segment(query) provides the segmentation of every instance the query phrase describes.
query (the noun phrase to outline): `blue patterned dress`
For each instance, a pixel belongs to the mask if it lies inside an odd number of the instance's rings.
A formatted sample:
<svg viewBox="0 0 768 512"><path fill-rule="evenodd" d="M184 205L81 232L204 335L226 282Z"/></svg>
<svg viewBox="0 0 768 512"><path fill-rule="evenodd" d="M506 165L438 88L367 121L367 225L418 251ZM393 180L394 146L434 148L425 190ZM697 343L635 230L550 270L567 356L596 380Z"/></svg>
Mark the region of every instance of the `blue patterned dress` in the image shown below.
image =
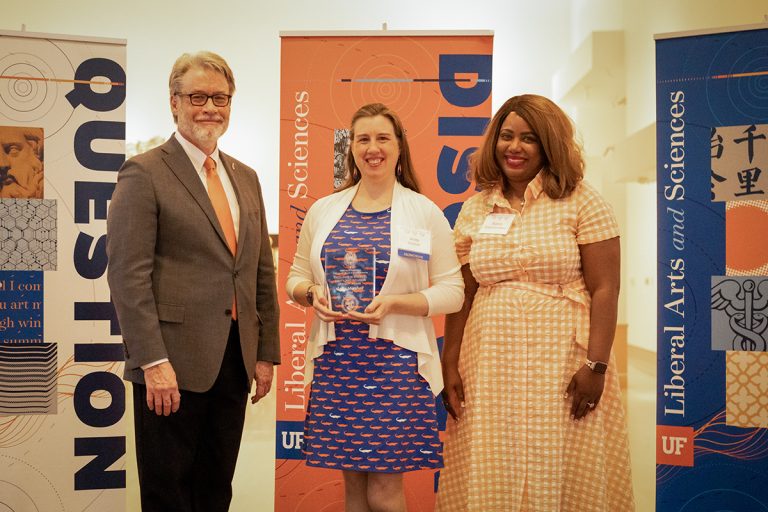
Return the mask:
<svg viewBox="0 0 768 512"><path fill-rule="evenodd" d="M323 354L316 359L305 429L303 449L308 466L354 471L395 473L443 467L442 444L439 439L435 400L426 381L418 372L417 354L398 346L390 340L368 338L368 325L357 321L346 320L335 323L337 338L325 345ZM328 272L328 253L337 254L348 249L376 253L375 275L376 291L380 290L388 271L390 254L390 209L372 213L357 212L350 205L324 243L322 258ZM360 304L360 312L368 304Z"/></svg>

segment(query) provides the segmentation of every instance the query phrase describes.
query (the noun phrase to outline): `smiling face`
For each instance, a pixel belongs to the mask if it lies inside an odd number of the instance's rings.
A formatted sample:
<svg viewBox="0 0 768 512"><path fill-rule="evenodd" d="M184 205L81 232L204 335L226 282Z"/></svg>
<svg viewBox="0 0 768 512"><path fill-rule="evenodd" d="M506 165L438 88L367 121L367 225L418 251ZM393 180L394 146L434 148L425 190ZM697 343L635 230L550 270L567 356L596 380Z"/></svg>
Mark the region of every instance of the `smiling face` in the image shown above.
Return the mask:
<svg viewBox="0 0 768 512"><path fill-rule="evenodd" d="M400 146L392 122L384 116L379 115L371 117L362 117L355 121L352 130L354 135L351 148L355 164L360 171L362 179L384 180L395 179L395 173L400 153Z"/></svg>
<svg viewBox="0 0 768 512"><path fill-rule="evenodd" d="M223 94L231 94L229 85L224 75L214 70L202 67L192 67L183 76L180 81L180 88L170 98L172 111L177 120L177 128L180 134L192 143L207 155L213 152L218 140L228 127L231 104L225 107L216 107L211 98L202 106L193 106L186 94L199 93L208 95Z"/></svg>
<svg viewBox="0 0 768 512"><path fill-rule="evenodd" d="M497 164L503 172L507 182L511 185L517 185L526 186L537 174L542 166L542 148L538 137L531 129L527 122L515 112L510 112L502 123L497 140L495 153Z"/></svg>

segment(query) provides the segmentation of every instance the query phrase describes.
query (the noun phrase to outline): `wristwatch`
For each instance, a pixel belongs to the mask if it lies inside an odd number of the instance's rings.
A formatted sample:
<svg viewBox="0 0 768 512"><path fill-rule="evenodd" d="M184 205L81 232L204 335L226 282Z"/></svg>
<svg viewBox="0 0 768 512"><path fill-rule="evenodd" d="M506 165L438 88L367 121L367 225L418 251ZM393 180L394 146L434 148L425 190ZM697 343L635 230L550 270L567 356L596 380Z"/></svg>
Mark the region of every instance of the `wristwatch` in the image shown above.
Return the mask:
<svg viewBox="0 0 768 512"><path fill-rule="evenodd" d="M315 285L316 284L312 284L307 289L305 297L307 302L308 302L309 306L313 306L314 295L312 289Z"/></svg>
<svg viewBox="0 0 768 512"><path fill-rule="evenodd" d="M605 374L608 368L608 364L604 362L597 361L593 361L586 359L584 364L594 372L600 374Z"/></svg>

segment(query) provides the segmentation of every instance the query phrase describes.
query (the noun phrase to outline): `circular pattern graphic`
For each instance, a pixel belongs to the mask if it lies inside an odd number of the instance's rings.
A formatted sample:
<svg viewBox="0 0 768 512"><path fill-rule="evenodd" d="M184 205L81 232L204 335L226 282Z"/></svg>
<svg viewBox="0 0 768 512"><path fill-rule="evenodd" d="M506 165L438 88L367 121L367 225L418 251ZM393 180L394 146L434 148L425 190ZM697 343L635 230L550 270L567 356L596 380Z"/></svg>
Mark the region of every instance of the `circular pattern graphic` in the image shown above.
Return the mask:
<svg viewBox="0 0 768 512"><path fill-rule="evenodd" d="M734 58L733 52L735 43L729 38L723 42L713 58L707 70L707 99L710 109L720 125L736 111L742 119L763 120L768 112L768 59L765 46L744 47L743 52Z"/></svg>
<svg viewBox="0 0 768 512"><path fill-rule="evenodd" d="M52 512L65 510L60 496L50 480L39 470L21 459L0 454L0 477L0 512L8 511L27 511Z"/></svg>
<svg viewBox="0 0 768 512"><path fill-rule="evenodd" d="M0 59L0 75L2 75L2 87L0 87L0 100L2 104L4 114L15 121L28 122L34 121L45 117L55 105L58 94L58 83L47 80L53 76L53 72L48 65L36 56L28 54L12 54Z"/></svg>
<svg viewBox="0 0 768 512"><path fill-rule="evenodd" d="M737 511L766 512L768 509L764 503L758 498L740 490L725 488L717 488L703 491L692 498L680 508L680 512L700 512L704 510L719 511Z"/></svg>
<svg viewBox="0 0 768 512"><path fill-rule="evenodd" d="M374 38L366 38L353 43L340 55L329 80L330 95L334 112L341 126L346 126L352 112L346 113L349 105L355 106L353 110L363 105L376 102L384 104L398 114L404 125L409 128L408 138L412 139L431 126L438 113L441 97L438 81L430 81L438 78L439 73L438 64L430 53L417 40L405 38L389 43L401 46L396 53L378 53L381 48ZM336 110L336 104L344 106L343 113ZM408 122L417 118L419 122Z"/></svg>
<svg viewBox="0 0 768 512"><path fill-rule="evenodd" d="M22 510L29 511L42 512L35 504L30 495L23 489L9 482L0 481L0 512L13 512Z"/></svg>
<svg viewBox="0 0 768 512"><path fill-rule="evenodd" d="M74 74L74 67L65 53L58 47L54 41L41 39L32 41L9 37L3 39L3 51L0 55L0 125L22 123L31 125L46 126L45 135L47 139L60 130L72 116L73 108L64 98L70 87Z"/></svg>

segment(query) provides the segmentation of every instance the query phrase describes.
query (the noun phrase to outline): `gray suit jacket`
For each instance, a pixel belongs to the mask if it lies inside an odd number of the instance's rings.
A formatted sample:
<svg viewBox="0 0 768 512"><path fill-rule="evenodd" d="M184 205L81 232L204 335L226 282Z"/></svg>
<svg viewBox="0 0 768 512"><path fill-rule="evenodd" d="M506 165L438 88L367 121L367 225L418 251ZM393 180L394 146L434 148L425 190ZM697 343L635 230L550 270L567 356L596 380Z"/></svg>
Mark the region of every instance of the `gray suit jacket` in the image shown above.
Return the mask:
<svg viewBox="0 0 768 512"><path fill-rule="evenodd" d="M218 374L230 330L233 292L237 295L237 314L243 360L252 383L257 360L279 362L278 310L274 270L260 185L255 171L229 156L220 153L236 194L240 210L239 234L236 258L232 256L206 191L195 169L178 141L172 136L165 144L126 161L120 169L107 220L108 281L123 336L126 358L124 378L133 382L144 383L142 365L168 357L175 371L180 389L202 392L211 388Z"/></svg>

